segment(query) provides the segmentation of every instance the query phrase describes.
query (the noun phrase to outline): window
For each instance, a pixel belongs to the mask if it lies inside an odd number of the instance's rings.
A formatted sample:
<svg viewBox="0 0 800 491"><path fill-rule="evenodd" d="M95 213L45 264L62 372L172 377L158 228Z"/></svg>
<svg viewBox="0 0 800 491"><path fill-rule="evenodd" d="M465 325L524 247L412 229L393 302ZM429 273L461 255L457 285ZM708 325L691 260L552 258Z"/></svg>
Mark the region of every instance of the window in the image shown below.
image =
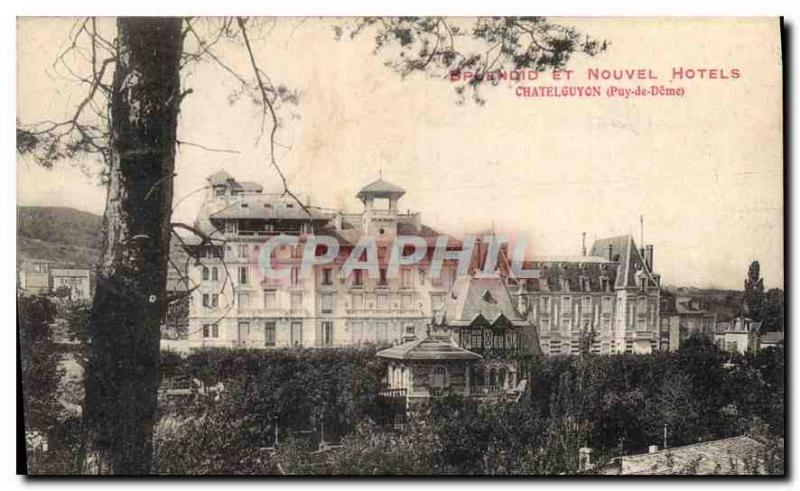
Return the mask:
<svg viewBox="0 0 800 491"><path fill-rule="evenodd" d="M415 335L416 327L414 324L406 324L405 331L407 335Z"/></svg>
<svg viewBox="0 0 800 491"><path fill-rule="evenodd" d="M264 290L263 294L264 296L264 309L274 309L278 307L277 296L277 290Z"/></svg>
<svg viewBox="0 0 800 491"><path fill-rule="evenodd" d="M364 308L364 299L363 294L353 294L352 297L352 309L356 310L360 310Z"/></svg>
<svg viewBox="0 0 800 491"><path fill-rule="evenodd" d="M431 312L434 313L438 311L443 308L444 300L444 295L440 294L431 294Z"/></svg>
<svg viewBox="0 0 800 491"><path fill-rule="evenodd" d="M481 329L472 329L470 333L470 344L471 348L476 349L481 349L483 346L483 338Z"/></svg>
<svg viewBox="0 0 800 491"><path fill-rule="evenodd" d="M408 309L412 308L413 300L413 299L412 295L408 294L405 294L401 295L401 305L403 309Z"/></svg>
<svg viewBox="0 0 800 491"><path fill-rule="evenodd" d="M436 366L433 370L431 385L432 388L442 388L446 387L447 383L447 371L445 367L440 366Z"/></svg>
<svg viewBox="0 0 800 491"><path fill-rule="evenodd" d="M299 268L297 267L292 267L291 270L290 278L291 282L291 285L295 286L299 285Z"/></svg>
<svg viewBox="0 0 800 491"><path fill-rule="evenodd" d="M239 267L239 283L242 284L248 284L249 282L249 268L246 266L243 266Z"/></svg>
<svg viewBox="0 0 800 491"><path fill-rule="evenodd" d="M291 293L290 300L290 309L293 311L298 311L302 309L303 298L303 294L299 292Z"/></svg>
<svg viewBox="0 0 800 491"><path fill-rule="evenodd" d="M561 302L561 310L562 314L568 315L570 313L571 307L571 298L567 296L563 296Z"/></svg>
<svg viewBox="0 0 800 491"><path fill-rule="evenodd" d="M548 319L543 319L540 321L541 331L543 333L549 333L550 329L550 320Z"/></svg>
<svg viewBox="0 0 800 491"><path fill-rule="evenodd" d="M219 338L218 324L203 324L203 338Z"/></svg>
<svg viewBox="0 0 800 491"><path fill-rule="evenodd" d="M387 309L388 307L388 296L385 294L378 294L377 297L377 308L380 309Z"/></svg>
<svg viewBox="0 0 800 491"><path fill-rule="evenodd" d="M602 304L602 310L604 314L608 314L612 313L612 297L605 296L607 297L603 297Z"/></svg>
<svg viewBox="0 0 800 491"><path fill-rule="evenodd" d="M248 246L245 244L239 244L238 247L238 257L241 258L247 258L248 252Z"/></svg>
<svg viewBox="0 0 800 491"><path fill-rule="evenodd" d="M401 287L405 288L409 288L413 287L413 276L411 268L403 268L401 271Z"/></svg>
<svg viewBox="0 0 800 491"><path fill-rule="evenodd" d="M384 286L387 284L387 272L386 268L380 268L379 273L379 285Z"/></svg>
<svg viewBox="0 0 800 491"><path fill-rule="evenodd" d="M333 294L322 294L321 297L321 313L333 313Z"/></svg>
<svg viewBox="0 0 800 491"><path fill-rule="evenodd" d="M250 326L249 322L239 322L238 325L237 340L240 342L244 342L248 340L250 336Z"/></svg>
<svg viewBox="0 0 800 491"><path fill-rule="evenodd" d="M322 323L323 339L323 346L333 346L333 323L327 321Z"/></svg>
<svg viewBox="0 0 800 491"><path fill-rule="evenodd" d="M302 244L297 244L293 246L292 245L291 253L291 257L295 259L299 259L302 258L303 253L304 249L304 245Z"/></svg>
<svg viewBox="0 0 800 491"><path fill-rule="evenodd" d="M292 346L302 346L303 342L303 331L301 322L292 322L291 325L290 340Z"/></svg>
<svg viewBox="0 0 800 491"><path fill-rule="evenodd" d="M363 339L363 322L353 322L351 325L351 339L353 343L360 343Z"/></svg>
<svg viewBox="0 0 800 491"><path fill-rule="evenodd" d="M240 308L246 308L250 306L250 297L249 293L239 293L237 296L238 304Z"/></svg>
<svg viewBox="0 0 800 491"><path fill-rule="evenodd" d="M203 307L210 307L210 298L209 294L202 294L202 303Z"/></svg>
<svg viewBox="0 0 800 491"><path fill-rule="evenodd" d="M322 285L324 285L328 286L332 285L332 269L330 268L326 268L322 269Z"/></svg>
<svg viewBox="0 0 800 491"><path fill-rule="evenodd" d="M386 342L389 340L388 325L386 322L377 322L377 342Z"/></svg>
<svg viewBox="0 0 800 491"><path fill-rule="evenodd" d="M275 322L266 322L265 325L264 337L265 341L265 346L272 347L276 346L276 335Z"/></svg>
<svg viewBox="0 0 800 491"><path fill-rule="evenodd" d="M353 269L353 285L356 286L362 286L363 284L363 270L359 269L355 269L354 271Z"/></svg>
<svg viewBox="0 0 800 491"><path fill-rule="evenodd" d="M218 269L217 267L212 267L211 270L211 280L214 281L218 281L219 278Z"/></svg>
<svg viewBox="0 0 800 491"><path fill-rule="evenodd" d="M204 266L202 269L202 277L203 281L205 281L209 280L209 270L208 268Z"/></svg>
<svg viewBox="0 0 800 491"><path fill-rule="evenodd" d="M582 313L585 315L590 314L592 309L592 305L591 298L590 296L584 296L582 302Z"/></svg>
<svg viewBox="0 0 800 491"><path fill-rule="evenodd" d="M235 234L237 231L237 222L234 220L227 220L225 223L225 232L228 233Z"/></svg>
<svg viewBox="0 0 800 491"><path fill-rule="evenodd" d="M547 314L549 313L550 305L550 301L549 297L542 297L540 300L540 308L541 314Z"/></svg>

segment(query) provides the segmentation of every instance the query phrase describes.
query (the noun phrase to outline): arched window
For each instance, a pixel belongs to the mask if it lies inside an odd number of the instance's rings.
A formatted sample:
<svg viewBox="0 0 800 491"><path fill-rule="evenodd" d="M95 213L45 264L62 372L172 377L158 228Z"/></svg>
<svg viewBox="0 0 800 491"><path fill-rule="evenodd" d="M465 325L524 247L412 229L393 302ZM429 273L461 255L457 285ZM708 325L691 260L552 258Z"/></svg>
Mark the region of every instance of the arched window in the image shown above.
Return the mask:
<svg viewBox="0 0 800 491"><path fill-rule="evenodd" d="M507 382L506 379L506 372L505 368L500 368L498 374L498 381L497 385L501 386L506 387Z"/></svg>
<svg viewBox="0 0 800 491"><path fill-rule="evenodd" d="M216 281L219 279L218 274L218 268L216 267L212 267L211 272L211 277L212 281Z"/></svg>
<svg viewBox="0 0 800 491"><path fill-rule="evenodd" d="M493 386L497 385L497 379L495 370L493 368L489 370L488 383L488 385Z"/></svg>
<svg viewBox="0 0 800 491"><path fill-rule="evenodd" d="M209 280L209 270L208 268L204 266L202 270L202 278L204 281Z"/></svg>
<svg viewBox="0 0 800 491"><path fill-rule="evenodd" d="M433 370L431 384L432 387L442 388L447 386L447 371L445 367L440 366L436 366Z"/></svg>

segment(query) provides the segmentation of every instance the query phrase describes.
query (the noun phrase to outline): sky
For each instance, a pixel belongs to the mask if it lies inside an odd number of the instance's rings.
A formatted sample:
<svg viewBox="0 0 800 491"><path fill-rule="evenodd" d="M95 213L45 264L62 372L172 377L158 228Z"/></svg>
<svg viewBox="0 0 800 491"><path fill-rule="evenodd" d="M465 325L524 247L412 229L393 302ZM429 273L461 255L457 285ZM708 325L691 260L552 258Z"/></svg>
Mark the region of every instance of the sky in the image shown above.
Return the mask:
<svg viewBox="0 0 800 491"><path fill-rule="evenodd" d="M389 54L374 53L372 36L336 41L332 26L347 19L286 19L263 23L253 40L259 63L274 82L299 91L299 104L282 106L276 158L297 195L308 196L314 205L360 211L357 190L380 176L407 189L399 208L421 212L425 224L455 235L491 228L527 235L532 255L578 255L584 231L590 247L592 239L630 233L639 241L641 215L644 219L644 241L654 245L655 269L669 285L741 289L750 261L759 260L766 287L783 287L783 187L780 44L778 19L553 19L610 42L608 50L593 58L578 56L572 60L573 82L553 81L549 73L525 86L599 85L626 88L652 85L653 81L587 81L587 69L650 69L660 78L656 83L685 89L684 97L517 98L515 81L483 88L486 105L458 104L452 82L419 74L402 78L383 65ZM254 180L276 190L277 174L269 167L267 138L260 139L260 109L246 100L230 101L238 82L216 64L207 62L190 66L183 74L183 86L194 90L182 103L178 139L237 153L212 152L188 145L179 146L176 164L175 196L180 199L205 185L205 177L223 168L239 180ZM24 123L67 116L84 90L53 63L67 42L73 19L20 19L18 26L18 119ZM97 166L90 161L61 163L51 170L41 168L26 157L18 157L18 204L64 206L102 214L106 195L97 178ZM740 78L670 81L673 67L739 70ZM216 52L233 69L249 78L249 66L243 46L228 42ZM175 220L192 221L202 198L199 192L183 200L175 211Z"/></svg>

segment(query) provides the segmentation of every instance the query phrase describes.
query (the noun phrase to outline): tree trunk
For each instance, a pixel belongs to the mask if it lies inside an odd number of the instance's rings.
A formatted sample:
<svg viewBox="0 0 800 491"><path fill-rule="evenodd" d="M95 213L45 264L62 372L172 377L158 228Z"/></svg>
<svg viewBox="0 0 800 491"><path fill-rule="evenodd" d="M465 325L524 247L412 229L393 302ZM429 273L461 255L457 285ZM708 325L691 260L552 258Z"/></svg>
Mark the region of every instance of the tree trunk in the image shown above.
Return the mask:
<svg viewBox="0 0 800 491"><path fill-rule="evenodd" d="M165 286L169 245L176 133L180 93L179 66L182 47L181 20L176 18L119 18L118 23L118 52L110 102L111 153L108 192L103 224L103 254L97 270L97 280L90 322L91 341L86 386L86 421L88 425L87 455L84 470L89 473L137 475L151 473L152 435L157 413L157 391L159 380L159 357L160 322L165 308Z"/></svg>

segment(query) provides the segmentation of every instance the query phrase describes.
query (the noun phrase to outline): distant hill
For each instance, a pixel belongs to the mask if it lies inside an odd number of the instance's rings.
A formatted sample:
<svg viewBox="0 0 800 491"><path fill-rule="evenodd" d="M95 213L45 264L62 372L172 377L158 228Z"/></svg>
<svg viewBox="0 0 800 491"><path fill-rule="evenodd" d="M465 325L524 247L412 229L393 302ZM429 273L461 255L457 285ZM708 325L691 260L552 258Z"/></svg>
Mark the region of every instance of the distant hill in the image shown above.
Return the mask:
<svg viewBox="0 0 800 491"><path fill-rule="evenodd" d="M17 208L17 243L18 261L25 259L45 259L54 262L56 266L86 268L93 268L100 256L101 241L100 230L102 217L94 214L64 207L48 207L26 206Z"/></svg>

